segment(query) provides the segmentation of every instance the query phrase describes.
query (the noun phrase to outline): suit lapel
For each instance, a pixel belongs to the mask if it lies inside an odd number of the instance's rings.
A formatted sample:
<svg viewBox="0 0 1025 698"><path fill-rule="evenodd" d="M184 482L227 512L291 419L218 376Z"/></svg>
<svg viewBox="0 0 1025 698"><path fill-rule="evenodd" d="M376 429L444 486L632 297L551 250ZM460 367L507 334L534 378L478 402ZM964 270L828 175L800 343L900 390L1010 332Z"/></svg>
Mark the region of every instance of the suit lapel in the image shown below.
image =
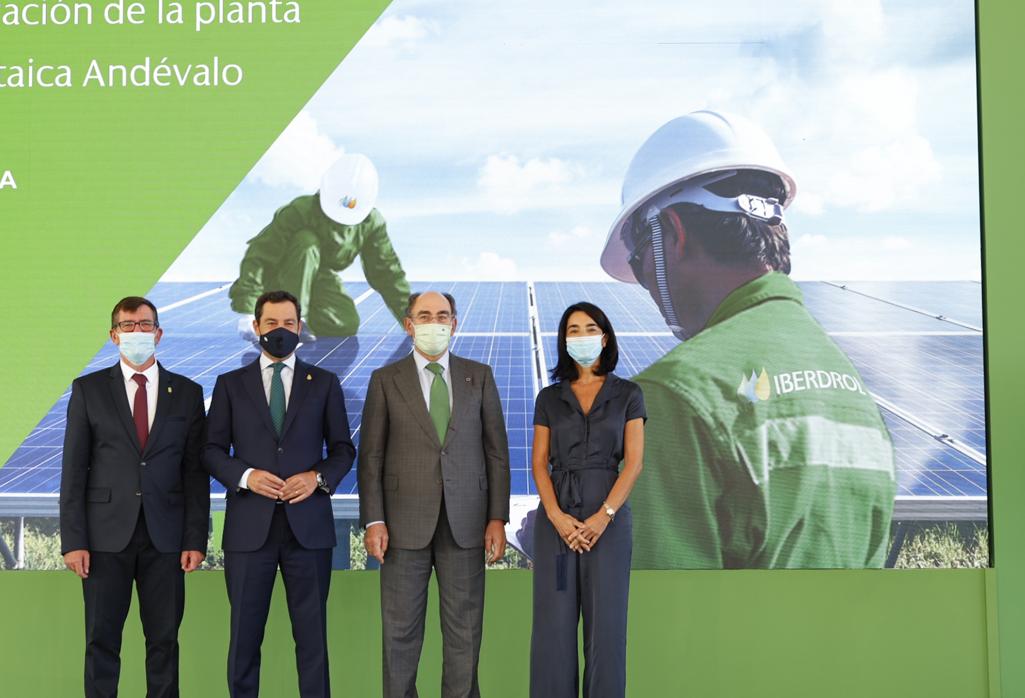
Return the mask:
<svg viewBox="0 0 1025 698"><path fill-rule="evenodd" d="M141 451L140 446L126 392L124 376L119 363L113 366L110 372L110 390L114 408L137 451Z"/></svg>
<svg viewBox="0 0 1025 698"><path fill-rule="evenodd" d="M410 410L423 430L427 433L434 443L439 444L437 432L430 417L423 395L414 358L411 355L402 361L394 378L398 390L408 404Z"/></svg>
<svg viewBox="0 0 1025 698"><path fill-rule="evenodd" d="M293 372L291 390L287 403L286 413L282 430L282 437L286 434L302 404L312 381L312 373L308 372L309 367L306 363L296 359Z"/></svg>
<svg viewBox="0 0 1025 698"><path fill-rule="evenodd" d="M148 452L155 441L168 416L173 398L173 388L170 374L158 362L158 375L157 404L153 423L147 441L147 446L144 452Z"/></svg>
<svg viewBox="0 0 1025 698"><path fill-rule="evenodd" d="M467 363L460 358L449 353L449 369L451 386L453 397L453 406L450 427L456 430L469 406L472 402L472 395L474 387Z"/></svg>
<svg viewBox="0 0 1025 698"><path fill-rule="evenodd" d="M259 358L258 358L248 366L244 372L243 377L243 381L247 391L254 403L255 409L261 416L267 428L272 434L276 434L270 414L269 407L262 380Z"/></svg>

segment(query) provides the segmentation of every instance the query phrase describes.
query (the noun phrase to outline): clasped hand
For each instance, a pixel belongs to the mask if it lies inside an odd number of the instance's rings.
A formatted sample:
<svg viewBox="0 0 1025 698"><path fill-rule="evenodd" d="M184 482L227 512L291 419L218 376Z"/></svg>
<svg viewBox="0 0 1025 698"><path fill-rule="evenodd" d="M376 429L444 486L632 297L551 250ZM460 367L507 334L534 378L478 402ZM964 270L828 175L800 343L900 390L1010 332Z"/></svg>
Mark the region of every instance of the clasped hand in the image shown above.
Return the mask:
<svg viewBox="0 0 1025 698"><path fill-rule="evenodd" d="M247 482L248 488L253 492L272 499L285 501L294 504L304 500L313 494L317 486L317 478L315 473L311 471L299 473L284 480L267 471L256 469L250 473Z"/></svg>
<svg viewBox="0 0 1025 698"><path fill-rule="evenodd" d="M569 548L575 552L581 553L590 551L607 528L610 520L607 514L600 510L582 522L571 515L561 511L551 518L553 525L560 537Z"/></svg>

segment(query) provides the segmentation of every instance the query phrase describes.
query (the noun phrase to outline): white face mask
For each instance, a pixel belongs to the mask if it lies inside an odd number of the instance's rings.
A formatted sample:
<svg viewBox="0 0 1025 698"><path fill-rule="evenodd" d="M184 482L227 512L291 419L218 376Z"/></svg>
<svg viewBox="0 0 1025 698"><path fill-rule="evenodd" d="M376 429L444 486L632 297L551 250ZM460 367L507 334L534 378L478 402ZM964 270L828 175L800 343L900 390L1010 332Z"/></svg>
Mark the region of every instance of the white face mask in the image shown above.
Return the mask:
<svg viewBox="0 0 1025 698"><path fill-rule="evenodd" d="M414 345L424 354L430 356L438 356L445 352L449 344L451 333L451 326L447 324L434 323L414 324Z"/></svg>
<svg viewBox="0 0 1025 698"><path fill-rule="evenodd" d="M568 353L573 360L583 367L591 367L599 357L603 348L602 343L603 335L587 335L589 336L566 338L566 348Z"/></svg>
<svg viewBox="0 0 1025 698"><path fill-rule="evenodd" d="M145 332L128 332L126 333L118 333L120 353L126 360L135 365L142 365L155 354L155 333Z"/></svg>

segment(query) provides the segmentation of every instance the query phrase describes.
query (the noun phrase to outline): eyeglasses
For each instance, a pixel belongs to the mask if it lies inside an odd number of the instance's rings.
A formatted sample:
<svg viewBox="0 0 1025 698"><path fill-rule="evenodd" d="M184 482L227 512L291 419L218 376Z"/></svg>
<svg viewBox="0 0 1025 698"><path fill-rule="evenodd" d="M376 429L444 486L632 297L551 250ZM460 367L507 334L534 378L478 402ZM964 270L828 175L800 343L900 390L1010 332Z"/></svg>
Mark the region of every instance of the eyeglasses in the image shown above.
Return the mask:
<svg viewBox="0 0 1025 698"><path fill-rule="evenodd" d="M444 311L433 315L429 313L425 312L418 313L413 319L414 324L427 324L431 323L444 324L449 324L452 320L453 316L449 313Z"/></svg>
<svg viewBox="0 0 1025 698"><path fill-rule="evenodd" d="M143 332L151 332L159 326L159 324L152 320L141 320L137 321L133 320L125 320L116 323L115 327L123 332L131 332L135 331L136 327L140 328Z"/></svg>

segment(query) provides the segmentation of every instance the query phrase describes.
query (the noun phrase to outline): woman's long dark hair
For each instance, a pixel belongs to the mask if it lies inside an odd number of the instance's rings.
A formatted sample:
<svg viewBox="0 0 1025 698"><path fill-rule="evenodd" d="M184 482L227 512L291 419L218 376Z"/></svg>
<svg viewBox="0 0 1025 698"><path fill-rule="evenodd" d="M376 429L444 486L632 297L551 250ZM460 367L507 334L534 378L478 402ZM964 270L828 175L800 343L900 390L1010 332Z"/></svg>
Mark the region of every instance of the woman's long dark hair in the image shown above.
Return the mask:
<svg viewBox="0 0 1025 698"><path fill-rule="evenodd" d="M572 304L565 310L559 323L557 345L558 361L556 365L551 371L551 378L553 382L562 381L571 381L577 379L579 374L578 365L568 353L566 346L566 335L569 318L575 312L580 311L589 316L602 331L606 338L606 344L600 355L598 368L594 371L598 375L605 375L615 370L618 362L618 345L612 325L604 312L596 305L586 302L580 302Z"/></svg>

